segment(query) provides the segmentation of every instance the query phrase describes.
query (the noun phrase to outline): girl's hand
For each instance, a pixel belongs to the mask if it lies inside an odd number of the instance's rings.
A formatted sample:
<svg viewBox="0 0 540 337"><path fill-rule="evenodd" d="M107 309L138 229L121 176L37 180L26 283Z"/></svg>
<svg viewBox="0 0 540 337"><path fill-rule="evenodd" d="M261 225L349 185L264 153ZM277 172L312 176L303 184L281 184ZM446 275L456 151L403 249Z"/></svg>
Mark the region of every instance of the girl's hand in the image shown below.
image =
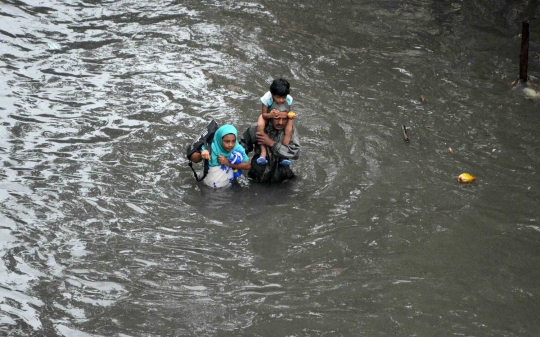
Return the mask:
<svg viewBox="0 0 540 337"><path fill-rule="evenodd" d="M210 154L208 150L203 150L201 153L202 158L206 160L209 160L210 158Z"/></svg>
<svg viewBox="0 0 540 337"><path fill-rule="evenodd" d="M219 157L218 155L218 160L219 164L223 165L230 166L230 163L228 159L224 156L220 155Z"/></svg>
<svg viewBox="0 0 540 337"><path fill-rule="evenodd" d="M279 118L280 113L281 112L276 109L272 109L270 112L270 113L273 118Z"/></svg>

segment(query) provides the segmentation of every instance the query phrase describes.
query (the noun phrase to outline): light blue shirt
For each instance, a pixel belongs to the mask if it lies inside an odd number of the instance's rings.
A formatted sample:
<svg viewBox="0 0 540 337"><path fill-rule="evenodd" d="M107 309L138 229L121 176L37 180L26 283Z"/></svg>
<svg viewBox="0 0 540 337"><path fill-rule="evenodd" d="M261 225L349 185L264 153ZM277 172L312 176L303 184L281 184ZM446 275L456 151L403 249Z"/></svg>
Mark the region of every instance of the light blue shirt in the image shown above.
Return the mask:
<svg viewBox="0 0 540 337"><path fill-rule="evenodd" d="M266 93L260 99L261 103L269 107L271 106L273 102L272 95L270 91L269 91ZM292 105L293 99L290 95L287 95L286 98L286 103L290 106Z"/></svg>

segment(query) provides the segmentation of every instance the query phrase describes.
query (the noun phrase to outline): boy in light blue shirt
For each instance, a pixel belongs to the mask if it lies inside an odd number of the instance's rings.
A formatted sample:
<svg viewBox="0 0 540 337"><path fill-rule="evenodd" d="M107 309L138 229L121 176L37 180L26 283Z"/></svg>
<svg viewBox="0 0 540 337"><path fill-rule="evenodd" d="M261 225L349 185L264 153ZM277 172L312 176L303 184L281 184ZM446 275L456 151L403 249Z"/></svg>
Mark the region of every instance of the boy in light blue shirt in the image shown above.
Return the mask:
<svg viewBox="0 0 540 337"><path fill-rule="evenodd" d="M275 79L272 83L268 92L260 98L262 105L262 111L257 123L257 133L263 133L269 119L279 116L279 111L275 110L268 111L269 109L274 103L279 104L287 103L289 107L292 105L293 99L289 94L290 90L290 83L284 79ZM294 113L286 127L284 138L282 143L287 146L291 140L293 127L292 119L296 118ZM261 145L261 152L260 156L257 160L257 164L261 165L265 165L268 163L267 158L267 148ZM284 160L280 163L283 165L290 165L290 160Z"/></svg>

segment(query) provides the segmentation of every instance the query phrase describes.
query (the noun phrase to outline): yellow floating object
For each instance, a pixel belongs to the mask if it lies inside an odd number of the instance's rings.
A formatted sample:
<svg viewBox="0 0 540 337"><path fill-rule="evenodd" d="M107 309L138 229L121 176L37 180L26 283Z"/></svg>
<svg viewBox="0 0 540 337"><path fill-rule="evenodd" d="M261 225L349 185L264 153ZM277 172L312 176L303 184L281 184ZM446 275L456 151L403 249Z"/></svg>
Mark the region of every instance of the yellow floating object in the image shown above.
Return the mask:
<svg viewBox="0 0 540 337"><path fill-rule="evenodd" d="M289 112L287 115L289 119L292 119L296 117L296 113L292 112Z"/></svg>
<svg viewBox="0 0 540 337"><path fill-rule="evenodd" d="M462 174L458 176L458 181L462 183L466 183L473 182L476 178L473 176L467 173L462 173Z"/></svg>

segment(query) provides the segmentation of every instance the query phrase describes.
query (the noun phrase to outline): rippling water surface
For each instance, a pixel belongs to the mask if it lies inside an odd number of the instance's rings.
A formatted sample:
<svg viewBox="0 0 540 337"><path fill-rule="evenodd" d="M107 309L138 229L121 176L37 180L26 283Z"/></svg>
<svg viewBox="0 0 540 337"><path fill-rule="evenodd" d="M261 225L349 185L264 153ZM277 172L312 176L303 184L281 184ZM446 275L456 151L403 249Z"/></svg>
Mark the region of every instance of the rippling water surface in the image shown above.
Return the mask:
<svg viewBox="0 0 540 337"><path fill-rule="evenodd" d="M0 336L534 336L540 329L540 131L539 102L528 98L510 83L517 78L521 22L527 18L531 25L529 76L535 81L540 71L540 22L538 1L317 1L61 1L0 1ZM245 181L229 190L212 191L196 184L184 158L185 145L211 120L234 124L242 131L260 112L259 98L276 76L289 79L302 146L301 159L292 164L298 178L286 184L261 185ZM458 184L457 175L467 171L478 178L474 184ZM407 125L410 143L403 141L401 125Z"/></svg>

